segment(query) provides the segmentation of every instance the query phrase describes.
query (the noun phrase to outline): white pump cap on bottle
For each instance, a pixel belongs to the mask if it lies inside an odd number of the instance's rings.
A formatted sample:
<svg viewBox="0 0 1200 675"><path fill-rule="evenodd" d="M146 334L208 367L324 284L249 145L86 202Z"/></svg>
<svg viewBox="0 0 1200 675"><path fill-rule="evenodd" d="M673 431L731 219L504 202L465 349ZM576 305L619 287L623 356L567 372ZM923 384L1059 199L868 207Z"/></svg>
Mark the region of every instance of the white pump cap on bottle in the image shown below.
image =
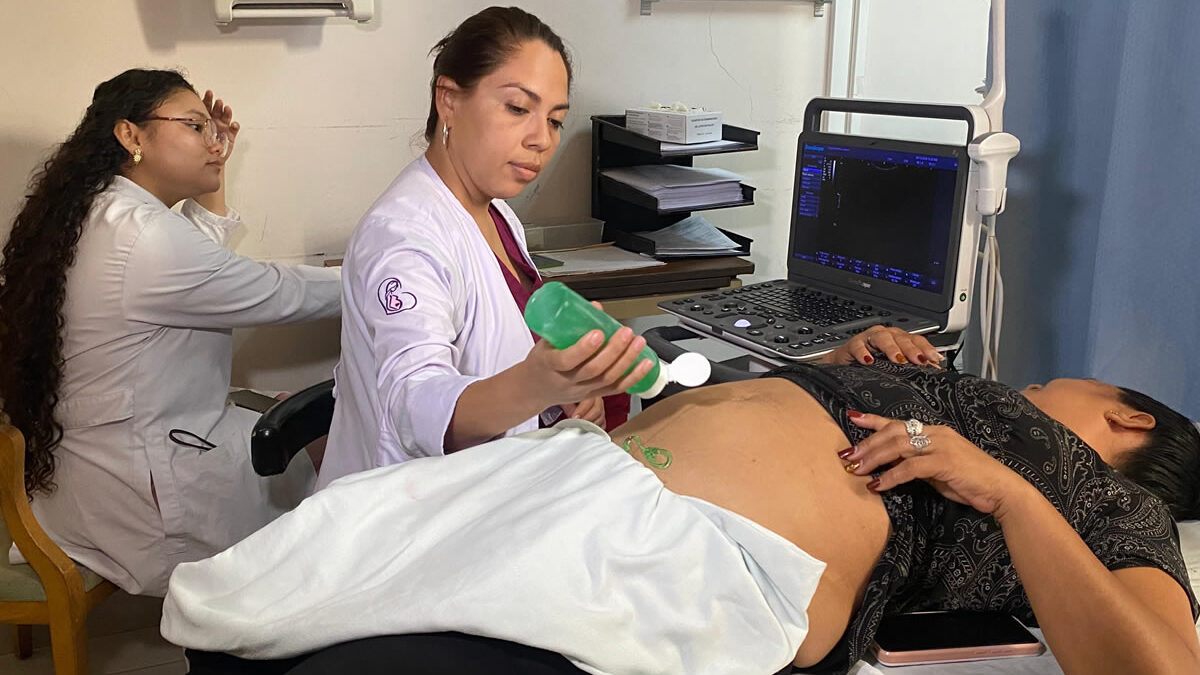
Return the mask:
<svg viewBox="0 0 1200 675"><path fill-rule="evenodd" d="M707 381L711 374L711 362L700 353L689 352L681 355L669 364L660 360L658 377L653 385L646 390L637 394L642 398L651 398L657 396L661 392L668 382L675 382L687 387L699 386Z"/></svg>

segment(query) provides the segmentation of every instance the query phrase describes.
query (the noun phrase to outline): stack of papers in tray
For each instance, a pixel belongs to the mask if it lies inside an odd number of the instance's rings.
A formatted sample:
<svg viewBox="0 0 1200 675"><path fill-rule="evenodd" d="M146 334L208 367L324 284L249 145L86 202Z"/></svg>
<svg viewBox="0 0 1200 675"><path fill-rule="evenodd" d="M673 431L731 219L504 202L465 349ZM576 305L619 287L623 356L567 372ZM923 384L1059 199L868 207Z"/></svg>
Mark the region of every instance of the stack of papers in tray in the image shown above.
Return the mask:
<svg viewBox="0 0 1200 675"><path fill-rule="evenodd" d="M739 244L731 239L700 215L694 214L670 226L656 231L639 233L642 237L655 242L654 255L660 257L715 256L722 255L737 255L743 253Z"/></svg>
<svg viewBox="0 0 1200 675"><path fill-rule="evenodd" d="M557 260L563 264L554 267L538 270L542 278L551 278L581 274L608 272L658 266L666 264L660 261L607 244L569 250L540 252L539 255Z"/></svg>
<svg viewBox="0 0 1200 675"><path fill-rule="evenodd" d="M729 171L716 168L701 168L665 164L614 168L602 170L602 175L630 186L657 199L660 210L695 208L742 202L744 198L741 186L742 177Z"/></svg>

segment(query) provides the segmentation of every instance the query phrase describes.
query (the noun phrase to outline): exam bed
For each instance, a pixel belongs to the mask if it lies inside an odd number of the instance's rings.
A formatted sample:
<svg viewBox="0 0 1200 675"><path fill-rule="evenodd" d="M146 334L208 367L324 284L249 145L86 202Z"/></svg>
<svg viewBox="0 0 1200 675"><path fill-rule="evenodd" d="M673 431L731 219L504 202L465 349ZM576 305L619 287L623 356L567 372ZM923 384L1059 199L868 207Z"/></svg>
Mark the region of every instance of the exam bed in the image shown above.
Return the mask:
<svg viewBox="0 0 1200 675"><path fill-rule="evenodd" d="M248 661L220 654L187 652L191 674L230 673L237 675L289 673L296 675L338 672L351 665L358 675L396 672L396 664L404 664L404 672L486 675L518 672L530 675L574 675L582 672L559 654L498 640L455 633L378 637L333 647L306 658L271 661ZM253 466L262 474L279 473L295 453L326 430L332 415L332 381L324 382L298 393L265 414L252 435ZM890 668L877 664L871 657L852 666L852 675L1042 675L1063 673L1049 650L1041 656L964 663ZM1194 590L1200 595L1200 520L1180 523L1181 545ZM668 327L649 330L648 341L661 357L670 361L684 351L673 343L690 335ZM758 376L730 363L714 363L712 382L729 382ZM678 391L677 385L668 385L662 397ZM777 675L793 671L788 667Z"/></svg>

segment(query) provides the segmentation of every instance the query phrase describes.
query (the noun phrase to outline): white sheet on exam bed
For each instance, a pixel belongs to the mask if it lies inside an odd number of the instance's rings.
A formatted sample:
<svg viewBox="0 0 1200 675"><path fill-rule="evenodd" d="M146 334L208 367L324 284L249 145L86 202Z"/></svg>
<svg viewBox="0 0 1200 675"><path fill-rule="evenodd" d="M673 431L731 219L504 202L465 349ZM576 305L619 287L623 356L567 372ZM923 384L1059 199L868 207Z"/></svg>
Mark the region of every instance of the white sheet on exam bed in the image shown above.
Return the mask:
<svg viewBox="0 0 1200 675"><path fill-rule="evenodd" d="M861 661L849 672L854 675L1061 675L1062 671L1051 653L1048 651L1039 657L1023 657L973 662L922 666L888 667ZM1179 523L1181 548L1186 564L1193 591L1200 597L1200 520ZM1035 633L1041 638L1041 632L1035 629Z"/></svg>
<svg viewBox="0 0 1200 675"><path fill-rule="evenodd" d="M378 635L461 630L559 652L589 673L701 673L707 675L775 672L791 660L807 633L806 609L826 566L782 537L730 511L667 490L656 475L616 445L597 426L572 419L554 428L506 438L440 458L419 459L342 478L250 537L213 558L176 567L163 607L162 636L182 646L259 658L288 657L347 640Z"/></svg>

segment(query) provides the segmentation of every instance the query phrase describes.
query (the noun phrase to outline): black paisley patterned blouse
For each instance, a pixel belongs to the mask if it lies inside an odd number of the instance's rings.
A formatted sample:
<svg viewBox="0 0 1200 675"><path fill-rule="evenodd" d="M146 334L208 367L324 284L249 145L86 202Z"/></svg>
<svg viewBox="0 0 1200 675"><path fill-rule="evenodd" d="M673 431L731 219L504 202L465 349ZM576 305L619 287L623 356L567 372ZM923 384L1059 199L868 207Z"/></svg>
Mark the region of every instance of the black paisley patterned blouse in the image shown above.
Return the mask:
<svg viewBox="0 0 1200 675"><path fill-rule="evenodd" d="M1174 577L1187 592L1196 617L1197 608L1180 551L1177 529L1165 504L1109 468L1078 436L1047 416L1011 387L971 376L880 361L872 366L788 366L766 374L791 380L816 397L855 444L871 433L850 423L845 413L852 409L898 419L916 418L927 424L948 425L1037 487L1067 520L1106 568L1155 567ZM915 481L882 494L893 532L870 578L862 606L853 617L841 644L819 671L843 671L867 652L883 614L938 609L999 610L1012 613L1027 623L1036 624L1028 600L1011 562L1000 527L991 516L945 499L924 482Z"/></svg>

